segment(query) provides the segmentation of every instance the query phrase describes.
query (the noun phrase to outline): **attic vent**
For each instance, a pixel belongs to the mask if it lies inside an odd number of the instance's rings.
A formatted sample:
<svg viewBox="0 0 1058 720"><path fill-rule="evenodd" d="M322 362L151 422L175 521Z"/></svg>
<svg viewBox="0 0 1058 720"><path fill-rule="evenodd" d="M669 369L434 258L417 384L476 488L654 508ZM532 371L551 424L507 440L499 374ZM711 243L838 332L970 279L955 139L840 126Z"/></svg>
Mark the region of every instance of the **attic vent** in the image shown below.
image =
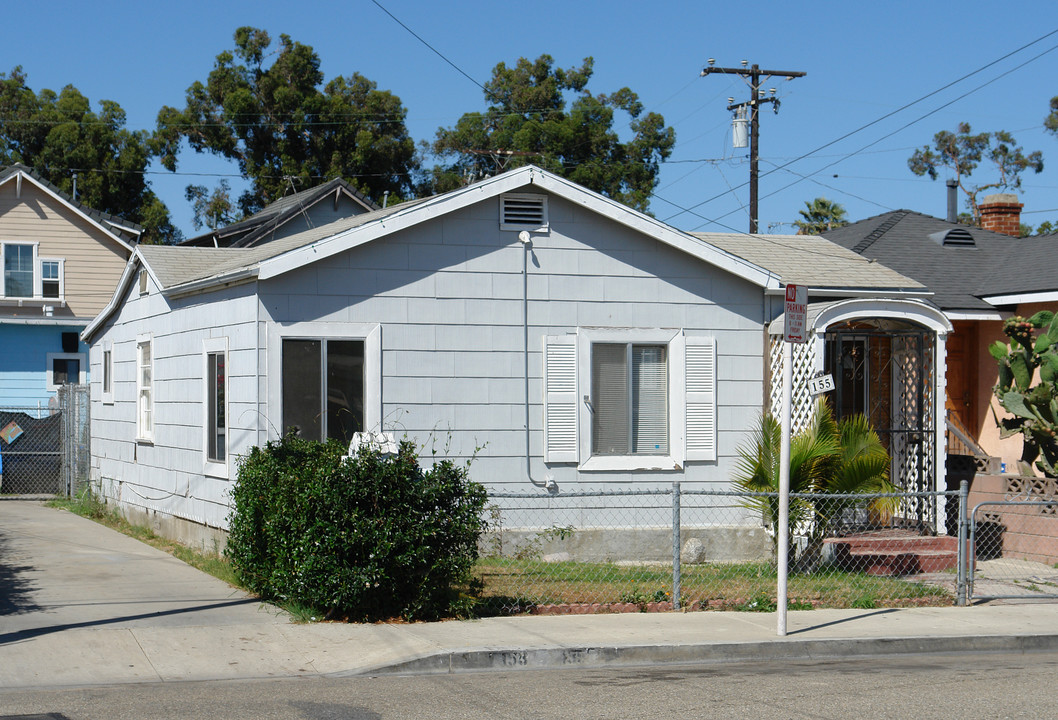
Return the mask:
<svg viewBox="0 0 1058 720"><path fill-rule="evenodd" d="M547 200L546 195L532 194L506 194L501 196L501 230L523 230L538 231L546 229L548 225Z"/></svg>
<svg viewBox="0 0 1058 720"><path fill-rule="evenodd" d="M969 231L963 228L956 228L945 231L934 233L929 236L933 241L945 247L966 247L971 248L975 247L975 242L973 237Z"/></svg>
<svg viewBox="0 0 1058 720"><path fill-rule="evenodd" d="M147 271L141 270L138 277L139 285L139 294L142 295L147 294L148 290L148 276Z"/></svg>

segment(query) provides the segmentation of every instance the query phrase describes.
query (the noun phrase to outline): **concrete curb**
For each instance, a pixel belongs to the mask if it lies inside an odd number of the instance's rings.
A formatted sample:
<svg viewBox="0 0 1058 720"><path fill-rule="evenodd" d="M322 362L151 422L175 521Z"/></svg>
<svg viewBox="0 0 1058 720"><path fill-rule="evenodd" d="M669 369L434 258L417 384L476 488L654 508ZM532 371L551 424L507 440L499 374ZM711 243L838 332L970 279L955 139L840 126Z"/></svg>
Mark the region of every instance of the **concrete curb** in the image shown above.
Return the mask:
<svg viewBox="0 0 1058 720"><path fill-rule="evenodd" d="M438 653L371 668L343 673L328 673L327 677L344 677L364 675L413 675L553 669L565 667L594 668L665 664L680 665L705 665L727 663L766 662L785 660L798 661L890 655L1020 652L1058 651L1058 634L1019 636L924 636L920 637L799 640L781 639L763 642L685 645L610 646L571 648L541 648L522 650L470 650Z"/></svg>

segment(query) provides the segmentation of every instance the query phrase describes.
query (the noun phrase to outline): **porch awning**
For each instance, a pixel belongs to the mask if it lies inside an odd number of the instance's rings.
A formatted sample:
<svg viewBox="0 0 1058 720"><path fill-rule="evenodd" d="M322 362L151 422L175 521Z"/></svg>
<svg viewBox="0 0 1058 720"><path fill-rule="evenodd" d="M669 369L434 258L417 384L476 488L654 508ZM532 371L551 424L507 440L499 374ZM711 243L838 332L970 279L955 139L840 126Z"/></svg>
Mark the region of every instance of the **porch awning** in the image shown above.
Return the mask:
<svg viewBox="0 0 1058 720"><path fill-rule="evenodd" d="M868 299L856 298L809 303L806 310L806 324L809 331L816 331L820 322L824 327L854 318L903 322L912 322L930 329L942 335L953 331L950 322L939 308L930 302L918 299ZM784 314L780 314L769 323L767 331L771 336L784 335Z"/></svg>

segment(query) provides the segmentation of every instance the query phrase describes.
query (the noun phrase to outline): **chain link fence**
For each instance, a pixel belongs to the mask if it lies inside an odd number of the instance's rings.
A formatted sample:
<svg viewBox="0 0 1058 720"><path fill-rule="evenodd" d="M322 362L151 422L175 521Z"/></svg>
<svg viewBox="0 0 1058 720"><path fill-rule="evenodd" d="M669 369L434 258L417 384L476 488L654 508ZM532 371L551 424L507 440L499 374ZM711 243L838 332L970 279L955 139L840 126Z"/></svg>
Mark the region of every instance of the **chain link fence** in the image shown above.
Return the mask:
<svg viewBox="0 0 1058 720"><path fill-rule="evenodd" d="M1058 599L1058 481L1054 478L1030 477L1015 475L977 475L969 496L969 522L968 539L974 551L969 558L969 594L972 600L1006 599Z"/></svg>
<svg viewBox="0 0 1058 720"><path fill-rule="evenodd" d="M777 580L775 521L778 510L778 494L681 489L678 482L671 489L560 493L491 493L479 572L487 600L503 612L555 613L685 609L718 610L775 610ZM921 506L928 503L943 518L945 503L959 503L959 492L879 495L791 495L791 541L788 588L790 609L817 607L864 608L954 604L958 588L958 540L921 525Z"/></svg>
<svg viewBox="0 0 1058 720"><path fill-rule="evenodd" d="M61 388L54 403L41 407L0 407L0 494L9 496L70 495L88 480L90 462L89 385L66 385Z"/></svg>

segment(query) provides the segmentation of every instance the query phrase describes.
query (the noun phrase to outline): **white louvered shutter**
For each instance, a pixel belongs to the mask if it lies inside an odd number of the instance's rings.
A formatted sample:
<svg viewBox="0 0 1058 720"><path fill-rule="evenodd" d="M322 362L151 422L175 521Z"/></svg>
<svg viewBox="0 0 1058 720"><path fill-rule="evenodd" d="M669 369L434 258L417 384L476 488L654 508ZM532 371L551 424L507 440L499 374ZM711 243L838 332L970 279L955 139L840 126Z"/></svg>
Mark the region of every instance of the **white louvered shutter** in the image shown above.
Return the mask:
<svg viewBox="0 0 1058 720"><path fill-rule="evenodd" d="M578 462L577 419L577 372L575 335L545 337L544 368L545 462Z"/></svg>
<svg viewBox="0 0 1058 720"><path fill-rule="evenodd" d="M717 455L716 404L716 347L714 337L686 337L685 367L686 379L686 460L715 460Z"/></svg>

